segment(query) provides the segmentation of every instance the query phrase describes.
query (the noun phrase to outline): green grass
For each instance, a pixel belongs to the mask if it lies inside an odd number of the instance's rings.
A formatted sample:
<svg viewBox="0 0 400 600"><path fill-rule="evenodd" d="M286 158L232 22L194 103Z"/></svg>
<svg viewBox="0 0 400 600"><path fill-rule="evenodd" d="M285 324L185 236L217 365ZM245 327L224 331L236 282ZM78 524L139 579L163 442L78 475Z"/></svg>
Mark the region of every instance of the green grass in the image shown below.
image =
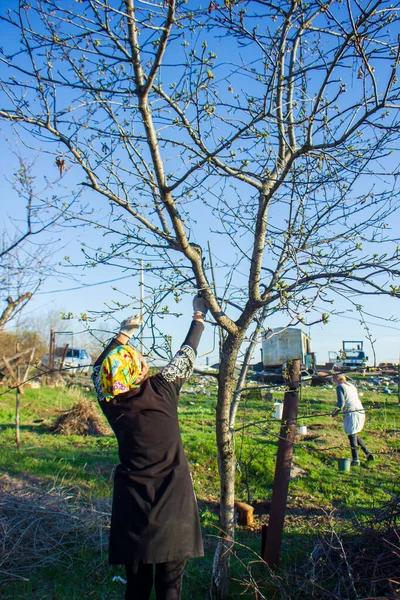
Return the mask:
<svg viewBox="0 0 400 600"><path fill-rule="evenodd" d="M327 525L328 515L333 511L338 524L354 516L363 520L376 507L387 501L392 493L398 491L400 407L395 396L364 390L363 403L367 411L366 425L362 436L376 456L375 462L367 463L362 458L362 466L346 474L337 470L337 458L350 456L348 440L343 431L340 417L333 419L329 416L335 404L335 389L304 388L300 400L299 423L309 426L308 436L296 438L294 464L301 472L290 483L285 533L282 555L284 567L301 561L311 549L318 532ZM112 494L112 470L118 460L116 442L112 436L92 437L54 435L48 428L60 412L70 407L82 396L94 398L90 392L61 388L27 389L21 399L21 452L17 452L15 445L14 415L15 393L6 393L0 396L0 472L5 476L28 481L47 489L58 486L83 503L104 500L107 506ZM179 411L183 441L191 468L203 526L206 552L205 559L190 561L185 576L184 600L199 600L207 597L218 520L216 508L218 497L217 454L215 436L216 389L210 385L204 395L183 391ZM238 462L236 484L238 500L248 501L248 494L257 514L254 529L238 527L237 541L251 550L238 546L237 551L241 561L255 560L249 550L260 551L260 526L267 521L264 505L271 497L279 423L272 419L273 402L283 398L283 391L275 391L273 401L267 401L254 392L244 397L237 416L237 431L235 439ZM2 588L2 599L72 600L84 597L109 600L123 597L123 584L111 581L114 575L123 575L122 568L111 568L107 565L106 556L75 543L68 547L70 559L66 568L39 568L28 575L28 583L6 576ZM243 567L234 559L232 577L240 581L232 583L231 599L254 597L243 592ZM261 569L259 577L266 577Z"/></svg>
<svg viewBox="0 0 400 600"><path fill-rule="evenodd" d="M101 497L109 495L109 480L111 471L117 460L117 446L113 437L63 436L55 435L49 430L58 414L71 407L82 397L94 398L92 395L76 389L68 390L61 388L45 388L40 390L27 389L21 399L21 432L22 452L18 453L15 443L14 415L15 405L15 393L8 393L0 397L0 433L3 450L0 454L0 470L7 473L18 474L28 473L40 477L42 481L60 482L64 484L78 487L86 494Z"/></svg>

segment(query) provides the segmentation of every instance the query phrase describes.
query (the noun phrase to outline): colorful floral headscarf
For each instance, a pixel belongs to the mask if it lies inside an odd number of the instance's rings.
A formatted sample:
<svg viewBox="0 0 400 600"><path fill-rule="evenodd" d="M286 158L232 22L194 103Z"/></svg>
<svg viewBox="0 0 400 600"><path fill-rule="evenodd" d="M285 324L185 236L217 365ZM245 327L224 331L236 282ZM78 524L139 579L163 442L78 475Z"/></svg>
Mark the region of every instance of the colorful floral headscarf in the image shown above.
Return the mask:
<svg viewBox="0 0 400 600"><path fill-rule="evenodd" d="M106 400L108 400L120 394L127 392L132 389L141 371L141 355L136 349L126 345L120 345L111 351L103 361L101 365L100 374L100 381L103 394Z"/></svg>

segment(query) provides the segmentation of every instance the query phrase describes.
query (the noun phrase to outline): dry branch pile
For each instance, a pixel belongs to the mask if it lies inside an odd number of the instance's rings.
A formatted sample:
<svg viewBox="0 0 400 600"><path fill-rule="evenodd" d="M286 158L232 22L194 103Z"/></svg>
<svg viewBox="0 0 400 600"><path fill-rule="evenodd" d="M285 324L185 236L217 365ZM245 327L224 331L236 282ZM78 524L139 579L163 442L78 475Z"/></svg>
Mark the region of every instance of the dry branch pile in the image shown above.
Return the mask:
<svg viewBox="0 0 400 600"><path fill-rule="evenodd" d="M400 598L400 536L399 532L400 496L396 495L392 500L375 512L374 516L364 523L354 522L349 523L347 530L339 534L332 525L330 532L320 537L312 552L308 563L291 574L290 587L282 597L294 599L307 597L322 600L342 598L347 600L360 598L393 600Z"/></svg>
<svg viewBox="0 0 400 600"><path fill-rule="evenodd" d="M73 566L74 559L79 552L90 550L102 554L107 540L107 533L109 508L104 512L90 505L77 505L76 494L61 487L55 487L46 490L36 483L32 484L3 475L0 480L0 578L26 578L38 568L53 566L65 569Z"/></svg>
<svg viewBox="0 0 400 600"><path fill-rule="evenodd" d="M112 435L112 431L104 420L98 409L96 404L92 401L84 399L80 399L73 407L62 414L57 418L51 430L55 433L63 435Z"/></svg>

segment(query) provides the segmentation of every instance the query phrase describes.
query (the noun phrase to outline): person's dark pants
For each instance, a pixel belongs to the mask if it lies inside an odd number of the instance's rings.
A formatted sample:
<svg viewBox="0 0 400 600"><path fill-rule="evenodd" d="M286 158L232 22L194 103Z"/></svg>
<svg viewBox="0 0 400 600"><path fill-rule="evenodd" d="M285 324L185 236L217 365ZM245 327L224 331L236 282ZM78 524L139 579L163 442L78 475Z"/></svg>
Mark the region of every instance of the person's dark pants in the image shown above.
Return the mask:
<svg viewBox="0 0 400 600"><path fill-rule="evenodd" d="M360 446L363 451L367 456L371 454L369 450L363 440L356 434L350 434L348 436L350 443L351 451L353 460L358 460L358 446Z"/></svg>
<svg viewBox="0 0 400 600"><path fill-rule="evenodd" d="M171 561L171 562L152 564L146 564L138 563L125 566L127 580L125 600L149 600L153 586L153 566L155 566L155 571L154 584L157 600L179 600L181 596L182 582L186 561Z"/></svg>

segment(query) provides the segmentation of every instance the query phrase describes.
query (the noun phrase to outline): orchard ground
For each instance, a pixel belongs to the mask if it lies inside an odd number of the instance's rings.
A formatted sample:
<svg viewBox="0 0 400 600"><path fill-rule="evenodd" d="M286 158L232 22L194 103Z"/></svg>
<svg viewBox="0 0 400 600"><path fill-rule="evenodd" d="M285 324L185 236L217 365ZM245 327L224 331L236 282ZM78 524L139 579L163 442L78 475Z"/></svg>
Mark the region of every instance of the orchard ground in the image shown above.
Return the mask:
<svg viewBox="0 0 400 600"><path fill-rule="evenodd" d="M11 531L6 510L0 520L4 542L0 566L2 599L73 600L84 597L102 600L123 599L123 569L107 565L107 535L112 488L112 472L118 460L114 436L55 435L49 428L58 415L84 397L95 402L94 393L82 388L43 387L38 389L26 389L21 398L21 453L16 450L14 425L15 391L3 393L0 397L0 485L5 509L19 506L22 513L32 508L32 523L19 531ZM361 455L362 466L343 473L338 470L337 459L351 456L340 418L330 418L336 400L334 388L302 388L299 409L299 424L308 426L307 436L297 435L283 545L281 575L306 562L319 536L333 527L339 532L353 520L363 521L399 492L400 439L399 434L400 407L394 388L389 395L364 387L361 378L362 400L367 413L363 437L375 456L375 461L367 463ZM284 390L272 389L273 398L266 399L265 391L251 390L243 396L236 423L237 481L237 499L255 506L255 522L251 528L238 526L232 568L231 598L255 598L249 571L267 598L280 598L266 570L258 561L261 543L261 525L267 522L274 472L279 423L273 419L274 402L282 400ZM183 441L192 472L203 527L206 557L189 562L185 575L183 600L200 600L208 597L212 561L218 530L218 484L215 427L216 388L213 379L195 378L182 389L179 413ZM47 526L46 549L40 536L48 501L54 524L60 522L58 540L51 533L51 522Z"/></svg>

